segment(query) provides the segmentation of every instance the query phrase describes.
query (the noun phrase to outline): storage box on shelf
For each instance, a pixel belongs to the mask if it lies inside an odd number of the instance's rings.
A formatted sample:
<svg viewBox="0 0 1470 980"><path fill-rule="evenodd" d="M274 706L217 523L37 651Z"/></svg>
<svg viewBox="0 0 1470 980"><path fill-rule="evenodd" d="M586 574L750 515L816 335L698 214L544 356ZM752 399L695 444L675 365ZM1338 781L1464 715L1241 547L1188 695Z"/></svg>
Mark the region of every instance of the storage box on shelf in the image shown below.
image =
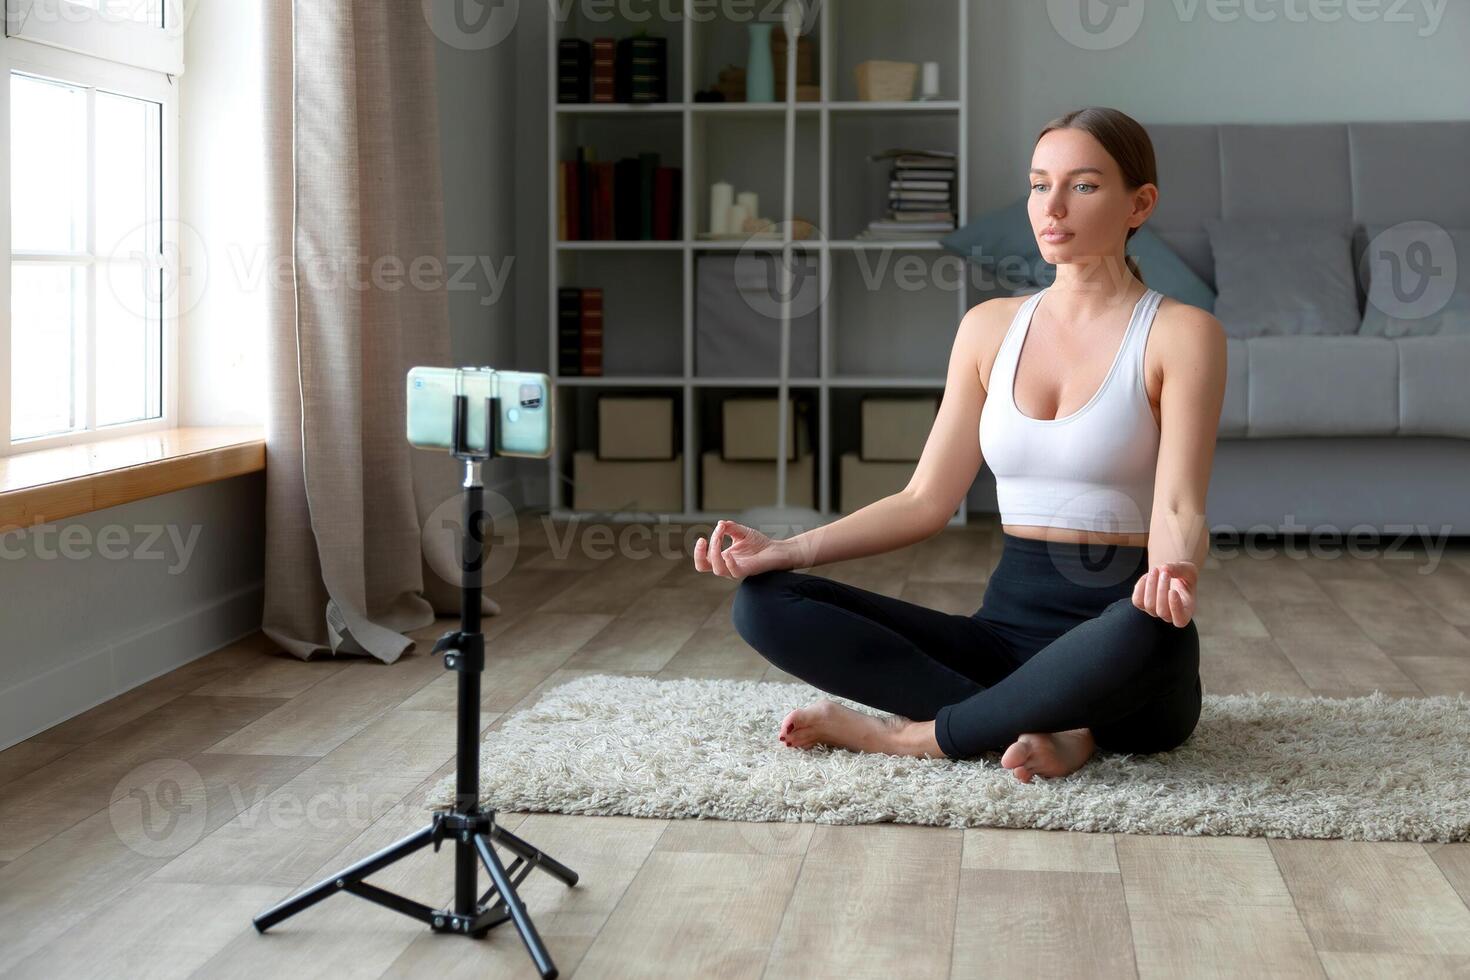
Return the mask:
<svg viewBox="0 0 1470 980"><path fill-rule="evenodd" d="M599 434L597 455L600 460L670 460L676 457L675 407L673 397L668 395L620 395L604 392L598 395Z"/></svg>
<svg viewBox="0 0 1470 980"><path fill-rule="evenodd" d="M575 448L562 455L572 487L569 505L577 511L640 517L681 511L684 507L684 467L681 436L683 400L680 388L605 384L602 379L587 379L580 385L560 388L557 393L558 444Z"/></svg>
<svg viewBox="0 0 1470 980"><path fill-rule="evenodd" d="M840 456L839 486L840 509L850 512L903 489L911 478L933 424L937 410L938 397L927 395L878 396L866 394L860 398L860 451L845 451Z"/></svg>
<svg viewBox="0 0 1470 980"><path fill-rule="evenodd" d="M816 100L787 102L781 86L774 102L703 102L727 66L745 67L749 41L748 20L699 12L653 23L584 18L578 7L563 21L548 7L552 160L571 159L578 145L591 145L599 162L658 152L660 165L680 169L675 238L559 241L556 180L549 194L550 348L558 398L577 400L583 423L565 427L550 465L551 510L563 518L580 510L649 512L684 521L703 521L776 501L775 460L725 459L716 411L731 395L761 395L773 405L779 390L781 315L789 315L788 391L803 406L810 433L791 439L786 502L834 514L861 506L912 462L861 458L859 399L863 394L939 395L955 330L969 305L963 277L952 283L935 265L943 257L936 240L882 241L855 238L889 204L891 162L870 162L866 155L895 147L947 149L957 153L952 204L961 215L965 208L967 5L958 0L899 6L888 0L825 0L814 11L799 47L798 82L809 58L816 75L803 94ZM557 103L556 56L560 38L631 37L643 29L668 35L668 103ZM674 415L673 460L597 459L596 396L661 392ZM602 375L560 372L558 292L562 287L596 287L603 295ZM856 87L856 65L872 59L940 63L940 101L861 102ZM776 238L712 240L710 187L718 180L757 195L759 216L775 223ZM740 260L755 256L749 270L791 265L794 289L783 305L778 284L742 295ZM785 200L787 116L793 131L792 201ZM863 467L843 477L846 451Z"/></svg>
<svg viewBox="0 0 1470 980"><path fill-rule="evenodd" d="M701 454L701 508L707 512L734 511L764 505L775 499L778 474L778 400L763 393L707 390L702 401L702 435L705 445L717 445L719 449L705 449ZM786 499L791 506L814 507L816 466L811 437L812 410L809 392L788 397L788 427L786 461Z"/></svg>

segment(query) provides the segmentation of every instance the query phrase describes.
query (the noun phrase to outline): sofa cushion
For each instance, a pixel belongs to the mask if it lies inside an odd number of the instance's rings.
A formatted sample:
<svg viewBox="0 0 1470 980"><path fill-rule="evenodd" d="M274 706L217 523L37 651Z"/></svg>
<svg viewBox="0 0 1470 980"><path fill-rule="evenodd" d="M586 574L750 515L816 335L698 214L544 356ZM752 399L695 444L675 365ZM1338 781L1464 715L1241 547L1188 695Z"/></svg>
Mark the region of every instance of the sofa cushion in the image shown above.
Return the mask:
<svg viewBox="0 0 1470 980"><path fill-rule="evenodd" d="M1458 334L1399 338L1392 341L1398 353L1400 382L1399 396L1400 435L1437 435L1470 438L1470 337Z"/></svg>
<svg viewBox="0 0 1470 980"><path fill-rule="evenodd" d="M1227 381L1223 401L1220 421L1217 432L1220 437L1242 437L1248 435L1248 342L1240 338L1227 337Z"/></svg>
<svg viewBox="0 0 1470 980"><path fill-rule="evenodd" d="M1028 195L1023 195L1011 203L982 214L940 239L942 248L960 255L984 269L998 280L999 289L1010 294L1026 286L1039 286L1044 276L1043 267L1048 265L1041 256L1028 215Z"/></svg>
<svg viewBox="0 0 1470 980"><path fill-rule="evenodd" d="M1430 221L1408 221L1389 226L1373 225L1366 228L1369 239L1359 271L1367 292L1367 303L1359 332L1364 335L1389 337L1422 336L1441 334L1470 334L1470 277L1458 275L1458 255L1470 256L1470 229L1447 229Z"/></svg>
<svg viewBox="0 0 1470 980"><path fill-rule="evenodd" d="M976 263L996 277L1002 290L1014 294L1026 288L1048 285L1055 280L1055 266L1043 259L1030 221L1027 194L1008 205L983 214L940 240L943 247ZM1214 290L1162 239L1145 224L1126 242L1125 253L1137 257L1146 285L1177 300L1212 312L1215 300Z"/></svg>
<svg viewBox="0 0 1470 980"><path fill-rule="evenodd" d="M1214 312L1228 335L1243 338L1279 335L1343 335L1357 333L1361 320L1357 302L1357 287L1351 260L1352 223L1331 219L1211 219L1205 223L1215 260L1217 299Z"/></svg>
<svg viewBox="0 0 1470 980"><path fill-rule="evenodd" d="M1296 335L1254 337L1247 340L1248 402L1248 436L1253 437L1369 435L1394 435L1399 427L1399 368L1396 341L1373 337Z"/></svg>

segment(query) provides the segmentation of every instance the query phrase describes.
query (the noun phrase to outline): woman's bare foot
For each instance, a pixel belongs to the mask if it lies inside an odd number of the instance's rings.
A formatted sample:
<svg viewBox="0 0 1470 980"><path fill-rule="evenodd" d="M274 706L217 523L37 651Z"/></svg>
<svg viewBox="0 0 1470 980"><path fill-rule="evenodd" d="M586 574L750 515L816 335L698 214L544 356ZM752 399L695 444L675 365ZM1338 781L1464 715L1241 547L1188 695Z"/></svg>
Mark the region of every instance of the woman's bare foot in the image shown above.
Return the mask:
<svg viewBox="0 0 1470 980"><path fill-rule="evenodd" d="M907 720L893 715L878 717L859 712L829 700L823 699L790 712L780 726L779 735L782 741L791 747L804 748L819 744L856 751L889 752Z"/></svg>
<svg viewBox="0 0 1470 980"><path fill-rule="evenodd" d="M1066 776L1080 769L1095 751L1095 742L1089 728L1082 729L1051 733L1024 733L1007 748L1001 758L1002 766L1013 771L1014 775L1023 782L1030 782L1033 776L1038 774L1051 778Z"/></svg>

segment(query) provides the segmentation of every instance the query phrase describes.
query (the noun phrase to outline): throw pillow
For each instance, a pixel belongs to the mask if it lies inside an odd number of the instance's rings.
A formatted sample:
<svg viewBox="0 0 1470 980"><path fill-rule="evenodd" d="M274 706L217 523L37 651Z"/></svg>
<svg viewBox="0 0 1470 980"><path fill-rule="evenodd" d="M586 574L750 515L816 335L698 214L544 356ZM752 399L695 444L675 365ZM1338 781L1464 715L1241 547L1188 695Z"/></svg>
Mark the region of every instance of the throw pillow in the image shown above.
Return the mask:
<svg viewBox="0 0 1470 980"><path fill-rule="evenodd" d="M1055 266L1043 259L1030 223L1027 207L1028 195L1024 195L1010 205L983 214L940 240L946 250L959 254L987 270L1003 290L1012 295L1028 294L1055 281ZM1146 284L1164 294L1185 303L1213 312L1216 297L1213 289L1191 269L1171 247L1151 231L1145 223L1127 242L1126 253L1137 258Z"/></svg>
<svg viewBox="0 0 1470 980"><path fill-rule="evenodd" d="M1361 271L1367 290L1367 302L1359 334L1392 338L1441 334L1470 334L1470 277L1458 275L1458 255L1470 256L1470 229L1447 229L1428 221L1409 221L1390 226L1374 225L1367 227L1368 244L1363 255Z"/></svg>
<svg viewBox="0 0 1470 980"><path fill-rule="evenodd" d="M1214 255L1217 298L1214 313L1229 336L1237 338L1272 335L1338 335L1356 333L1361 322L1351 255L1352 224L1346 221L1274 219L1209 219L1204 223Z"/></svg>

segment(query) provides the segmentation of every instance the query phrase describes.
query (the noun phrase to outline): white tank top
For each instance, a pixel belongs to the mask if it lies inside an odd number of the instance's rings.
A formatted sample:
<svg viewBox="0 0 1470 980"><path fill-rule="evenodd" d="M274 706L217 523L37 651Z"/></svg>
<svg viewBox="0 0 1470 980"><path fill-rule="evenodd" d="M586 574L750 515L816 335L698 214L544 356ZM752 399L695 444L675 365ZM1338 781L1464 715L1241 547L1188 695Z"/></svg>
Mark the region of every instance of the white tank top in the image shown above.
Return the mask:
<svg viewBox="0 0 1470 980"><path fill-rule="evenodd" d="M1149 531L1160 432L1147 397L1144 369L1145 344L1163 294L1149 288L1136 304L1119 349L1102 384L1089 401L1070 415L1046 421L1025 416L1016 405L1014 390L1016 366L1034 311L1049 287L1032 295L1020 306L997 353L991 372L979 427L982 456L996 478L997 500L1003 524L1034 525L1118 533Z"/></svg>

